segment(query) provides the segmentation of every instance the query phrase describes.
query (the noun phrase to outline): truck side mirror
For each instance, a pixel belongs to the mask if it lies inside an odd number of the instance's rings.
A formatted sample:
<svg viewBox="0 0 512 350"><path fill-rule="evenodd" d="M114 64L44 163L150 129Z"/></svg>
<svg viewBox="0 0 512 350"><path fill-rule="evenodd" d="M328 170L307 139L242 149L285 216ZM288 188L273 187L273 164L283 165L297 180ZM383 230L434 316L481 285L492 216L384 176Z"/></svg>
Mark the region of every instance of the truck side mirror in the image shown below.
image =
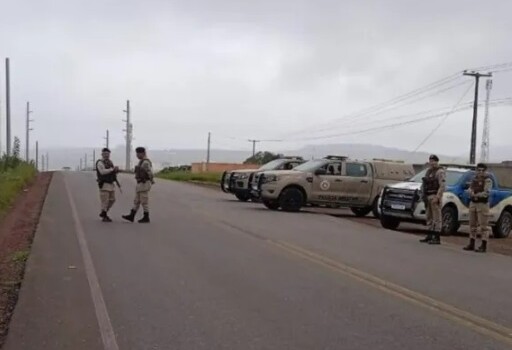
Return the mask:
<svg viewBox="0 0 512 350"><path fill-rule="evenodd" d="M317 175L324 175L326 174L326 170L321 168L320 168L316 170L315 170L314 174Z"/></svg>

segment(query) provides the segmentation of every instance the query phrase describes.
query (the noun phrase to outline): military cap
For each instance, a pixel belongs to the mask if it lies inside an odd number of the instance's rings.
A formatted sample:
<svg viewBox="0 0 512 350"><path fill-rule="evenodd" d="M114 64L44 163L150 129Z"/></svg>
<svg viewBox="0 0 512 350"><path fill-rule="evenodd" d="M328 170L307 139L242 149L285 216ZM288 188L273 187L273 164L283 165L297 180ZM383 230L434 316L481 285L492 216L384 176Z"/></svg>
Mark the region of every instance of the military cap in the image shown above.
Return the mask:
<svg viewBox="0 0 512 350"><path fill-rule="evenodd" d="M438 159L437 155L433 154L429 156L429 160L439 161L439 157Z"/></svg>

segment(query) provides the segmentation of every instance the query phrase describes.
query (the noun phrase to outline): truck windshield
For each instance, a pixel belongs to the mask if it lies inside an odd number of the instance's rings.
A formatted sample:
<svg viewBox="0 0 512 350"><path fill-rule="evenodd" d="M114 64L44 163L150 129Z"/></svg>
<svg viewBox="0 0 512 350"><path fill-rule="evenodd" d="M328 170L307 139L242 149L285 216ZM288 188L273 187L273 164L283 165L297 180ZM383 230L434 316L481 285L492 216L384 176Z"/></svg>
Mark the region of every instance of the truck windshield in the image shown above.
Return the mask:
<svg viewBox="0 0 512 350"><path fill-rule="evenodd" d="M281 159L278 159L271 161L261 166L258 170L260 171L273 170L279 167L279 166L285 161Z"/></svg>
<svg viewBox="0 0 512 350"><path fill-rule="evenodd" d="M328 161L324 159L318 159L316 160L311 160L300 165L294 168L294 170L305 172L311 172L319 168L327 163Z"/></svg>
<svg viewBox="0 0 512 350"><path fill-rule="evenodd" d="M468 172L455 171L451 170L447 170L446 173L446 185L448 186L452 186L458 183L462 176L463 176ZM425 175L428 169L424 169L409 180L410 182L414 182L421 183L422 179Z"/></svg>

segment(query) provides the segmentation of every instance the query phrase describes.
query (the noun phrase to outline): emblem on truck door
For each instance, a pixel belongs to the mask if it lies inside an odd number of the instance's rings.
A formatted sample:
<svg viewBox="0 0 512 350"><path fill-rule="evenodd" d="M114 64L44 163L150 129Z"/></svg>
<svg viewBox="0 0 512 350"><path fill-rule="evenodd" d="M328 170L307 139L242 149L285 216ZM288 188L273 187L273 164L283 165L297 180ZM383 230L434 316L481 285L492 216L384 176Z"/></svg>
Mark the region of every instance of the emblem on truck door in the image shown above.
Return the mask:
<svg viewBox="0 0 512 350"><path fill-rule="evenodd" d="M328 180L324 180L320 182L320 188L323 190L328 190L330 188L330 184Z"/></svg>

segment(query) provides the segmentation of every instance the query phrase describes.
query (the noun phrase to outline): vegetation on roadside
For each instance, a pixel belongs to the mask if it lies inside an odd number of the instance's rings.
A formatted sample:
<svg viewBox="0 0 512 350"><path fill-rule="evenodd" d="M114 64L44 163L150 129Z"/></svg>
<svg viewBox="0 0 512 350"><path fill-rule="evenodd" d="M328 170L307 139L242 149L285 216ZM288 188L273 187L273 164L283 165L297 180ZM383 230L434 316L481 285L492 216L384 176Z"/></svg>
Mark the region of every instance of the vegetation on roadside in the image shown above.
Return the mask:
<svg viewBox="0 0 512 350"><path fill-rule="evenodd" d="M223 173L211 172L197 173L193 173L189 171L177 170L168 170L164 169L156 174L156 177L164 179L176 181L195 182L215 183L219 183Z"/></svg>
<svg viewBox="0 0 512 350"><path fill-rule="evenodd" d="M21 190L32 180L33 180L37 172L33 162L28 163L20 159L19 155L20 151L20 144L19 139L15 137L12 156L3 155L0 159L0 214L6 210Z"/></svg>

